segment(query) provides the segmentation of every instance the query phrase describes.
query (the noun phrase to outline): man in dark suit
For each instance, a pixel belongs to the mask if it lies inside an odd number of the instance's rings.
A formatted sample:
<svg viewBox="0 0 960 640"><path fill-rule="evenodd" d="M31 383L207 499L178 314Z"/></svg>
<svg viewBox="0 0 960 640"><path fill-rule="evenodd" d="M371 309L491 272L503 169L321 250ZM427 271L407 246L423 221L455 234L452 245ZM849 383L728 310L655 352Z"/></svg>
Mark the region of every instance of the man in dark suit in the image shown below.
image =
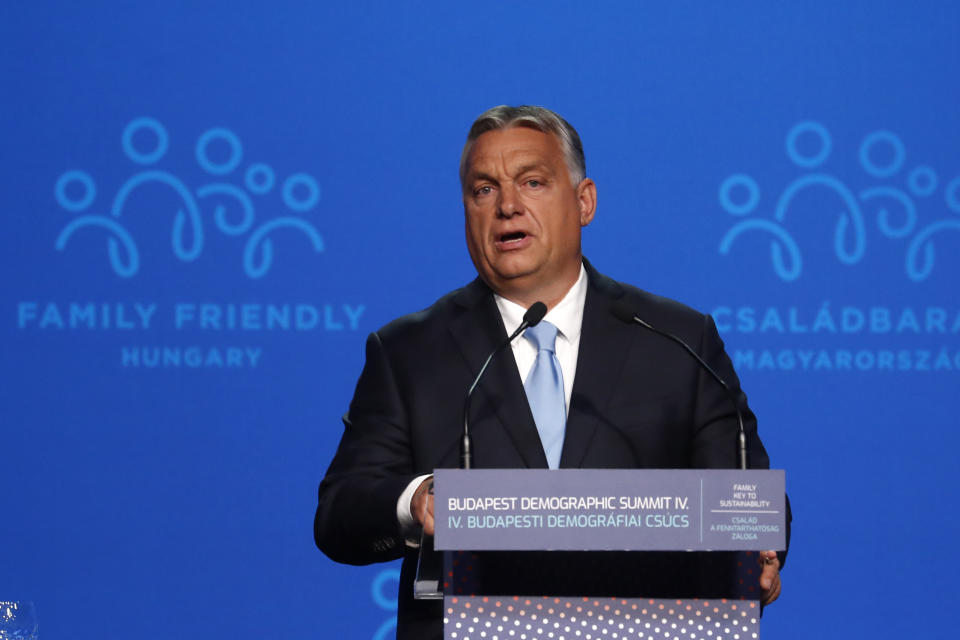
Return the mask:
<svg viewBox="0 0 960 640"><path fill-rule="evenodd" d="M596 185L586 176L582 147L576 131L558 115L540 107L497 107L480 116L471 129L460 163L468 249L480 277L468 286L446 295L425 311L397 320L369 336L365 366L346 417L343 439L320 487L315 533L318 546L334 560L358 565L404 557L399 593L398 638L440 637L439 604L413 601L411 589L419 532L433 532L433 506L429 476L434 468L457 467L464 394L486 358L520 323L523 310L539 300L549 307L545 321L555 328L554 370L561 383L560 407L567 420L552 432L532 410L524 384L540 364L537 347L522 338L494 359L473 398L471 420L476 468L735 468L737 423L729 398L698 365L673 342L618 319L612 309L618 304L687 341L730 384L744 411L752 467L767 468L769 460L756 434L756 424L711 318L680 304L616 282L600 274L581 255L580 230L592 221L596 206ZM671 569L685 563L684 554L660 554L642 569L660 596L692 596L688 568ZM768 604L780 594L779 560L774 552L762 553L761 599Z"/></svg>

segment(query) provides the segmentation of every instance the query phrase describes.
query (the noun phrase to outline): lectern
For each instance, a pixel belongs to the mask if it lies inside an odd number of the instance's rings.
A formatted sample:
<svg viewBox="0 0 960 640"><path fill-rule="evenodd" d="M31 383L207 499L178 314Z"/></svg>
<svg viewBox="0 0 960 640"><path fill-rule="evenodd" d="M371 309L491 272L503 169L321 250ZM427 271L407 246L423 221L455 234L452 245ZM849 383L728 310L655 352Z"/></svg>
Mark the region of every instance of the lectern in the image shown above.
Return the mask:
<svg viewBox="0 0 960 640"><path fill-rule="evenodd" d="M785 484L783 470L525 470L439 470L435 471L435 554L424 554L415 586L417 597L443 598L444 638L459 640L558 640L627 639L737 640L759 638L759 550L785 550ZM431 576L428 559L437 561Z"/></svg>

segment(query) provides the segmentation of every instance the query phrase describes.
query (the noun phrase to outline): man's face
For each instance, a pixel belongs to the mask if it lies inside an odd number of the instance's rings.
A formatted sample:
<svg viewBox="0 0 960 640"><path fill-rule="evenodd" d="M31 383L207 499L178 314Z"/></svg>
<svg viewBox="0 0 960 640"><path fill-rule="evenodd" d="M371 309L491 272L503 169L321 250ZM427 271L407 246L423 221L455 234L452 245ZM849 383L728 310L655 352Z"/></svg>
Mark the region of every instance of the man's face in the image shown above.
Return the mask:
<svg viewBox="0 0 960 640"><path fill-rule="evenodd" d="M476 139L468 157L463 189L468 250L479 274L494 290L507 298L526 305L540 299L550 306L558 302L578 277L581 260L580 229L592 220L596 199L595 185L588 179L573 187L560 143L554 136L524 126L486 132Z"/></svg>

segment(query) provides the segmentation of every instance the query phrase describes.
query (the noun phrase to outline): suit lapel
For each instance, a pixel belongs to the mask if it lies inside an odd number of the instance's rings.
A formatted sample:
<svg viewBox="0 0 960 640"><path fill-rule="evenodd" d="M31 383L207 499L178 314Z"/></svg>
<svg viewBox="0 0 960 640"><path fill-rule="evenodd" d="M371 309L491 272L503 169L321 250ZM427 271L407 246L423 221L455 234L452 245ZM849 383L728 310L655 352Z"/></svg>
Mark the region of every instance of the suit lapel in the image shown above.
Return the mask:
<svg viewBox="0 0 960 640"><path fill-rule="evenodd" d="M577 365L560 467L573 468L580 467L599 425L599 421L619 379L629 350L628 346L636 335L635 329L617 319L609 309L613 301L623 296L624 291L616 282L598 273L585 261L589 282L582 324Z"/></svg>
<svg viewBox="0 0 960 640"><path fill-rule="evenodd" d="M499 421L510 436L528 468L547 468L547 460L526 397L512 350L506 347L494 357L473 395L471 406L471 425L480 424L482 419L492 413L490 417ZM478 373L488 355L508 337L492 294L488 287L478 279L461 291L456 300L465 311L450 323L449 328L473 375Z"/></svg>

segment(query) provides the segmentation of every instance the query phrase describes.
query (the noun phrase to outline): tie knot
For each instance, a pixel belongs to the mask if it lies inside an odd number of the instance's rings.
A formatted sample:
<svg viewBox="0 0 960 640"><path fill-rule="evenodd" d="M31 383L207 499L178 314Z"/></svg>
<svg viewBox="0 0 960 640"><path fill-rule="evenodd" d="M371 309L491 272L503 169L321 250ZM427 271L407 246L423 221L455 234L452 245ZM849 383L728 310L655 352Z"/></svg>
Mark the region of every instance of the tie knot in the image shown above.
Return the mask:
<svg viewBox="0 0 960 640"><path fill-rule="evenodd" d="M524 333L524 337L529 340L538 351L546 350L552 353L555 352L555 343L558 331L557 327L546 321L542 321L534 327L527 328Z"/></svg>

